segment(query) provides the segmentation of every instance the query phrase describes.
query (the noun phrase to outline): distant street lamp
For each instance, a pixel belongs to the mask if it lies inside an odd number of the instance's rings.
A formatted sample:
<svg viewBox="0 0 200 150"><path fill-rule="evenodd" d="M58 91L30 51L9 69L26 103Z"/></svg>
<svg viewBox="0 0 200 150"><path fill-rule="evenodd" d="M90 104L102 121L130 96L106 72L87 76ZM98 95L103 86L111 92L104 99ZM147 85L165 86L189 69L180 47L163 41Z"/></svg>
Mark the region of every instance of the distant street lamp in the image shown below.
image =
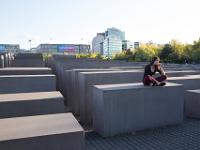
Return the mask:
<svg viewBox="0 0 200 150"><path fill-rule="evenodd" d="M29 42L30 46L30 51L31 49L31 44L32 40L30 38Z"/></svg>

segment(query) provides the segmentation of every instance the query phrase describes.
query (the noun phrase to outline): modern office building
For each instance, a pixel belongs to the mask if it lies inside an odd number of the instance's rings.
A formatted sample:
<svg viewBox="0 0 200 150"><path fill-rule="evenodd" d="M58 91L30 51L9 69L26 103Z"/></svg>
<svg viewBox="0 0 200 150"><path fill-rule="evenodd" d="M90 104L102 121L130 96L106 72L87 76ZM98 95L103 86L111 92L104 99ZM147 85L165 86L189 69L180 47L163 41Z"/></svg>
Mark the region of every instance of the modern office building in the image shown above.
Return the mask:
<svg viewBox="0 0 200 150"><path fill-rule="evenodd" d="M122 42L119 38L114 36L109 36L111 37L108 37L104 40L103 47L104 48L103 55L109 57L109 58L117 53L121 52L122 50Z"/></svg>
<svg viewBox="0 0 200 150"><path fill-rule="evenodd" d="M103 46L104 48L104 56L110 57L122 51L122 41L126 40L125 39L125 32L123 32L116 28L108 28L106 32L105 33L105 38Z"/></svg>
<svg viewBox="0 0 200 150"><path fill-rule="evenodd" d="M85 53L89 53L90 51L90 45L80 44L40 44L36 49L37 52L46 53L65 53L72 54Z"/></svg>
<svg viewBox="0 0 200 150"><path fill-rule="evenodd" d="M0 44L0 52L16 52L20 50L20 45L18 44Z"/></svg>
<svg viewBox="0 0 200 150"><path fill-rule="evenodd" d="M111 57L113 55L122 51L122 41L126 40L125 39L125 32L123 32L116 28L109 28L103 33L98 33L93 39L92 44L92 48L93 52L97 52L105 56Z"/></svg>
<svg viewBox="0 0 200 150"><path fill-rule="evenodd" d="M93 38L92 43L92 52L95 53L101 53L99 54L103 55L103 44L105 37L105 33L97 33L97 35Z"/></svg>
<svg viewBox="0 0 200 150"><path fill-rule="evenodd" d="M133 46L131 42L132 41L127 40L123 40L122 43L122 50L125 51L133 48Z"/></svg>
<svg viewBox="0 0 200 150"><path fill-rule="evenodd" d="M134 42L134 48L136 49L140 47L140 42Z"/></svg>
<svg viewBox="0 0 200 150"><path fill-rule="evenodd" d="M105 31L105 36L106 38L115 37L121 40L121 41L125 40L125 32L123 32L120 30L116 28L108 28L106 32Z"/></svg>

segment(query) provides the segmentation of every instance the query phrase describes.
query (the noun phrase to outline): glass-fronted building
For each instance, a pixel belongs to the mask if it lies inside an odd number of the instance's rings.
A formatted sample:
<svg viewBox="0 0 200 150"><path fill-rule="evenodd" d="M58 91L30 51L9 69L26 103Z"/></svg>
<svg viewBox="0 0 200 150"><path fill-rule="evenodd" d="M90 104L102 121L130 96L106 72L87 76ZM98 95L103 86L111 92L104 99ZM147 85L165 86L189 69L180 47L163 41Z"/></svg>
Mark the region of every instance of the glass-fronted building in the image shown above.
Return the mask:
<svg viewBox="0 0 200 150"><path fill-rule="evenodd" d="M109 38L112 37L116 37L120 39L121 41L125 40L125 32L123 32L120 30L116 28L108 28L106 32L105 31L105 36Z"/></svg>
<svg viewBox="0 0 200 150"><path fill-rule="evenodd" d="M95 53L101 53L99 54L103 55L103 44L105 37L105 33L97 33L97 35L93 38L92 43L92 52Z"/></svg>
<svg viewBox="0 0 200 150"><path fill-rule="evenodd" d="M90 45L80 44L40 44L36 49L37 52L44 53L65 53L72 54L85 53L89 53L90 51Z"/></svg>
<svg viewBox="0 0 200 150"><path fill-rule="evenodd" d="M1 54L3 52L16 52L20 50L20 45L18 44L0 44L0 50Z"/></svg>
<svg viewBox="0 0 200 150"><path fill-rule="evenodd" d="M108 28L106 32L105 33L104 47L104 56L110 57L122 51L122 41L126 40L125 39L125 32L122 32L121 30L114 28Z"/></svg>
<svg viewBox="0 0 200 150"><path fill-rule="evenodd" d="M133 49L133 43L132 45L131 41L127 40L123 40L125 41L122 41L122 50L125 51L131 49Z"/></svg>
<svg viewBox="0 0 200 150"><path fill-rule="evenodd" d="M93 39L92 44L92 48L93 52L97 52L105 56L110 57L113 55L122 51L122 41L126 40L125 39L125 32L123 32L120 30L116 28L109 28L103 33L98 33Z"/></svg>
<svg viewBox="0 0 200 150"><path fill-rule="evenodd" d="M103 45L104 51L103 55L109 57L109 58L117 53L121 52L122 50L122 42L119 38L114 36L109 36L111 37L107 37L104 41Z"/></svg>

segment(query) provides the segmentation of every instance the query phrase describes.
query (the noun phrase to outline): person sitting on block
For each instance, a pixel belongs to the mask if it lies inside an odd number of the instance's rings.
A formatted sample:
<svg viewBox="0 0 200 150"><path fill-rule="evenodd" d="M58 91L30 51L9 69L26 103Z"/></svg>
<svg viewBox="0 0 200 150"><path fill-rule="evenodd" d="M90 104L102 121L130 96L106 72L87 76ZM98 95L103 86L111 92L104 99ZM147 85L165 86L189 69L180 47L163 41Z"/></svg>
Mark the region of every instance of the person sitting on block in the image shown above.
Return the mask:
<svg viewBox="0 0 200 150"><path fill-rule="evenodd" d="M162 86L166 85L166 82L165 82L167 78L167 77L162 66L161 67L160 58L158 57L154 57L151 62L151 63L146 66L145 67L144 71L143 84L149 86ZM155 75L156 72L159 72L160 74L160 76L155 78L155 77L152 76Z"/></svg>

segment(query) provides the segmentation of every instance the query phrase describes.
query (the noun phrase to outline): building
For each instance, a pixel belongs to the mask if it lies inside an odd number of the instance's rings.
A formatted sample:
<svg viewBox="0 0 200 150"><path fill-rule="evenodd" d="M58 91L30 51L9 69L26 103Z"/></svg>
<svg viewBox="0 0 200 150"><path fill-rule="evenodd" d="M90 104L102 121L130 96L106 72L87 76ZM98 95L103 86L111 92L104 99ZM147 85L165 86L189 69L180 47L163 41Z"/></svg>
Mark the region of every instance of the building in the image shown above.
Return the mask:
<svg viewBox="0 0 200 150"><path fill-rule="evenodd" d="M134 48L136 49L140 47L140 42L134 42Z"/></svg>
<svg viewBox="0 0 200 150"><path fill-rule="evenodd" d="M122 43L122 50L125 51L133 48L133 46L131 42L132 41L127 40L123 40Z"/></svg>
<svg viewBox="0 0 200 150"><path fill-rule="evenodd" d="M125 39L125 32L123 32L116 28L108 28L106 32L105 33L105 38L103 46L104 48L104 56L110 57L122 51L122 41L126 40Z"/></svg>
<svg viewBox="0 0 200 150"><path fill-rule="evenodd" d="M90 45L80 44L40 44L36 49L37 52L44 53L63 53L72 54L85 53L89 53L90 51Z"/></svg>
<svg viewBox="0 0 200 150"><path fill-rule="evenodd" d="M126 40L125 39L125 32L123 32L120 30L116 28L109 28L103 33L97 33L96 37L93 38L92 44L92 48L93 52L96 52L108 57L112 57L111 56L122 51L122 41Z"/></svg>
<svg viewBox="0 0 200 150"><path fill-rule="evenodd" d="M122 51L122 41L118 38L114 36L109 36L111 37L107 37L104 41L103 46L104 52L103 50L103 55L109 57L109 58L115 54Z"/></svg>
<svg viewBox="0 0 200 150"><path fill-rule="evenodd" d="M97 35L93 38L92 43L92 52L95 53L101 53L99 54L103 55L103 44L105 37L105 33L97 33Z"/></svg>
<svg viewBox="0 0 200 150"><path fill-rule="evenodd" d="M122 41L125 40L125 32L123 32L120 30L116 28L108 28L106 32L105 31L105 35L107 38L114 37L118 38Z"/></svg>
<svg viewBox="0 0 200 150"><path fill-rule="evenodd" d="M18 44L0 44L0 52L18 52L20 49L20 45Z"/></svg>

